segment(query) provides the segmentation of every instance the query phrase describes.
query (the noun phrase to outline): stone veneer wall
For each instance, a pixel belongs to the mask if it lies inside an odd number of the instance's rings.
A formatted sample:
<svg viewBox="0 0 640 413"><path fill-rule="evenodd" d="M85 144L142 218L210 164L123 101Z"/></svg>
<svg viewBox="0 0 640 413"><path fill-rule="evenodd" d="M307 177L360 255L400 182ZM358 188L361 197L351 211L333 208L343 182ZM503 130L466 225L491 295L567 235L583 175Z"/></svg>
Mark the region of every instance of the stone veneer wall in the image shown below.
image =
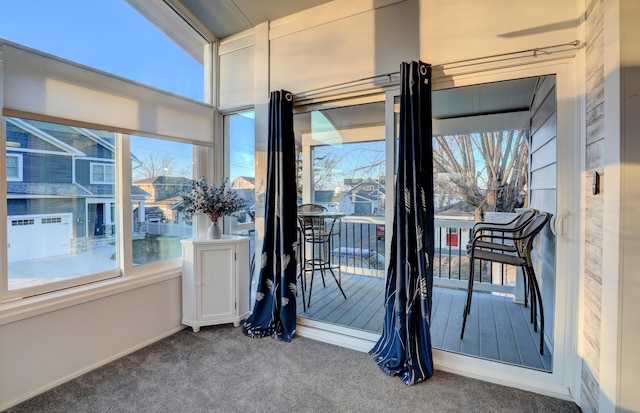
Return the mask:
<svg viewBox="0 0 640 413"><path fill-rule="evenodd" d="M602 175L604 170L604 38L604 0L586 0L586 6L586 154L585 187L586 201L584 286L582 331L579 333L583 335L582 398L581 407L584 412L597 412L600 394L599 381L601 318L603 215L603 196L601 191L597 196L592 194L593 173L597 171ZM601 190L602 192L605 176L601 176Z"/></svg>

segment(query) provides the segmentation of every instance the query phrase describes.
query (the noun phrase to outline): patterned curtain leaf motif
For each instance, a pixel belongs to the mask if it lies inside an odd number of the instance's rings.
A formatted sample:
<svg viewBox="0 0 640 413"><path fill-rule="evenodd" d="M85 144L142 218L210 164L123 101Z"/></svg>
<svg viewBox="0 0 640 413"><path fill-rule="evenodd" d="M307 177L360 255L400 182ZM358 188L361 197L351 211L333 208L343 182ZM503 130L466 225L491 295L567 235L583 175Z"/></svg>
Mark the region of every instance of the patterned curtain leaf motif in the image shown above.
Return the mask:
<svg viewBox="0 0 640 413"><path fill-rule="evenodd" d="M413 201L412 203L410 188L405 187L404 190L404 200L405 204L406 214L410 214Z"/></svg>
<svg viewBox="0 0 640 413"><path fill-rule="evenodd" d="M433 271L431 264L434 247L433 184L433 165L431 141L431 67L423 63L413 62L401 64L400 130L396 180L395 187L399 189L396 193L394 208L394 219L385 294L385 316L382 335L370 353L381 369L388 374L399 376L404 383L411 385L429 378L433 373L433 367L430 330L430 321Z"/></svg>
<svg viewBox="0 0 640 413"><path fill-rule="evenodd" d="M275 339L288 342L294 337L296 325L296 270L295 255L297 235L296 222L295 144L293 130L292 94L285 91L276 91L271 93L269 112L269 125L267 177L265 199L265 225L261 267L253 312L243 325L243 333L249 337L256 338L271 336Z"/></svg>

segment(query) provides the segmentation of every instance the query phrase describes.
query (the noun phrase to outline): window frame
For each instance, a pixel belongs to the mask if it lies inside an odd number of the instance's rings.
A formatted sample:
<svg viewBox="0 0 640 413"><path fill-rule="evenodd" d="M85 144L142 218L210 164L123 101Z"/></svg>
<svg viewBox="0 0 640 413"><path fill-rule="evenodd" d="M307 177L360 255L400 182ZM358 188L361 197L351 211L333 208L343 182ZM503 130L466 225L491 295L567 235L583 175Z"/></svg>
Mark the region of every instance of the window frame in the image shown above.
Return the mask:
<svg viewBox="0 0 640 413"><path fill-rule="evenodd" d="M115 166L113 163L109 163L91 162L90 165L90 184L114 184L116 180L115 170ZM103 175L103 180L98 180L94 179L95 169L98 167L103 168L102 177ZM107 172L106 172L109 167L111 170L111 174L113 178L110 180L106 180Z"/></svg>
<svg viewBox="0 0 640 413"><path fill-rule="evenodd" d="M116 255L118 262L115 270L81 276L27 288L9 290L8 251L0 248L0 288L0 318L18 316L13 314L9 302L19 302L29 308L32 302L49 303L55 306L69 301L61 297L84 297L91 295L101 296L116 285L120 288L180 274L181 257L133 267L130 249L132 220L130 187L131 165L128 134L146 136L189 143L201 148L193 152L194 176L204 176L211 180L213 173L216 108L211 104L193 101L78 64L0 39L0 78L5 78L4 87L0 83L0 145L5 144L5 155L11 150L6 144L6 121L11 117L30 119L61 124L74 127L102 130L116 133L114 182L107 182L114 185L115 219L117 244ZM0 221L0 242L7 246L7 170L0 171L0 185L4 185L0 208L5 218ZM154 116L163 118L162 124L143 122L137 117L122 116L122 101L129 105L134 104ZM52 77L62 86L46 97L57 104L44 105L29 96L42 96L39 87ZM194 235L205 234L206 220L195 217L193 223ZM33 82L18 80L21 72L29 72ZM77 105L79 95L83 96L83 107ZM101 111L90 110L86 107L103 107ZM44 305L33 311L44 312ZM212 97L215 91L211 87L208 92ZM214 65L206 65L212 72Z"/></svg>
<svg viewBox="0 0 640 413"><path fill-rule="evenodd" d="M7 161L6 163L6 169L7 167L6 176L6 180L16 182L22 182L24 178L23 159L23 154L19 153L14 153L6 152L6 158L15 158L18 160L18 164L17 168L18 172L18 176L13 176L9 175L8 170L9 166Z"/></svg>

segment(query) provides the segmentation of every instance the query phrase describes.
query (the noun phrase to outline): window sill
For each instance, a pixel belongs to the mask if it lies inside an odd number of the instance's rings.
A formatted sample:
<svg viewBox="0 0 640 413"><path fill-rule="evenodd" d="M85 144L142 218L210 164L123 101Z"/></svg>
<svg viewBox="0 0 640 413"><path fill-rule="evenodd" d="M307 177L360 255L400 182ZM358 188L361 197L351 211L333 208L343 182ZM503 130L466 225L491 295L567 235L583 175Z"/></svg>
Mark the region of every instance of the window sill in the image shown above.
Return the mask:
<svg viewBox="0 0 640 413"><path fill-rule="evenodd" d="M124 276L96 282L62 290L7 302L0 304L0 326L51 312L129 291L175 278L181 277L181 266L172 266L155 272L134 276Z"/></svg>

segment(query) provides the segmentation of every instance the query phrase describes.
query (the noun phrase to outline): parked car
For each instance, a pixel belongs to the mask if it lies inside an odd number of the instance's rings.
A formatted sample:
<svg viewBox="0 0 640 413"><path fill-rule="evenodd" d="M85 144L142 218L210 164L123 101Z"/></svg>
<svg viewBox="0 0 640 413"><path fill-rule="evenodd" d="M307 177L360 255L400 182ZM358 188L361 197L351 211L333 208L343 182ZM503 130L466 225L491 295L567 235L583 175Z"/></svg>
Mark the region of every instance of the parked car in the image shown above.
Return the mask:
<svg viewBox="0 0 640 413"><path fill-rule="evenodd" d="M376 238L379 240L383 240L385 237L385 225L383 224L380 224L376 225Z"/></svg>

